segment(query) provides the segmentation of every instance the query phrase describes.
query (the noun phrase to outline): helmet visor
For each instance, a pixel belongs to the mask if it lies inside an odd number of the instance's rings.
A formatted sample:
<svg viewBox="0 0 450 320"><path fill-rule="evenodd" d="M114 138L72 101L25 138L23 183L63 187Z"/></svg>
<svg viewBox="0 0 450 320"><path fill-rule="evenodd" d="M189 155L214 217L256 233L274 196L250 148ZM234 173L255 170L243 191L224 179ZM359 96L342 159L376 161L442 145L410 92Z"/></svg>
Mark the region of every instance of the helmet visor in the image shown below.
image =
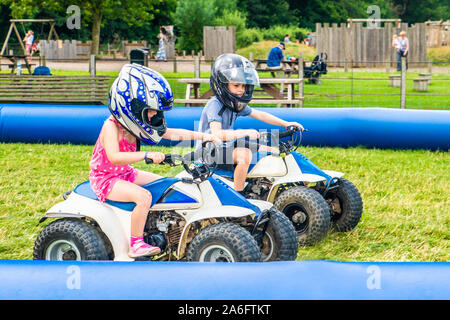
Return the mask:
<svg viewBox="0 0 450 320"><path fill-rule="evenodd" d="M259 86L259 77L256 71L253 66L249 67L236 67L232 68L219 72L219 77L222 82L226 83L233 82L246 84L255 86Z"/></svg>

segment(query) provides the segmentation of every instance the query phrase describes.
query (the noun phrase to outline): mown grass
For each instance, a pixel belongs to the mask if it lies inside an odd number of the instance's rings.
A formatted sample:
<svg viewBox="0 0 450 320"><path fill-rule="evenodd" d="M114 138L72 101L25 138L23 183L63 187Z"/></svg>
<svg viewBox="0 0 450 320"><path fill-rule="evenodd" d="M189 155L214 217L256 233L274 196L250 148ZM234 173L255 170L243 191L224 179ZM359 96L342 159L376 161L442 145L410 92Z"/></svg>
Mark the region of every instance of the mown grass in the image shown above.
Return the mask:
<svg viewBox="0 0 450 320"><path fill-rule="evenodd" d="M322 259L348 261L449 261L450 235L450 176L449 172L450 158L448 152L433 152L421 150L384 150L360 148L333 148L303 147L300 151L322 168L342 171L360 190L364 204L363 216L357 227L349 233L331 233L320 243L312 247L299 248L298 260ZM51 206L62 200L62 194L88 179L88 165L93 147L88 145L24 144L16 143L10 144L0 143L0 150L0 214L0 259L31 259L34 240L48 221L39 225L38 221ZM143 163L136 163L136 167L170 177L181 171L180 167L171 168L166 166L154 165L147 166ZM155 147L151 149L167 153L181 150L167 147ZM190 148L185 148L180 151L185 154Z"/></svg>
<svg viewBox="0 0 450 320"><path fill-rule="evenodd" d="M427 51L427 58L435 62L443 62L438 65L445 66L449 66L450 64L450 46L442 46L444 47L432 48L428 48Z"/></svg>
<svg viewBox="0 0 450 320"><path fill-rule="evenodd" d="M247 58L250 58L250 51L253 55L253 59L267 59L268 54L271 48L276 46L281 42L277 41L268 40L264 41L258 42L247 47L243 48L237 50L236 53L241 55ZM284 44L287 46L283 52L284 56L293 56L298 57L300 51L301 52L304 60L307 61L312 61L316 55L316 49L313 47L307 46L303 44L291 43Z"/></svg>

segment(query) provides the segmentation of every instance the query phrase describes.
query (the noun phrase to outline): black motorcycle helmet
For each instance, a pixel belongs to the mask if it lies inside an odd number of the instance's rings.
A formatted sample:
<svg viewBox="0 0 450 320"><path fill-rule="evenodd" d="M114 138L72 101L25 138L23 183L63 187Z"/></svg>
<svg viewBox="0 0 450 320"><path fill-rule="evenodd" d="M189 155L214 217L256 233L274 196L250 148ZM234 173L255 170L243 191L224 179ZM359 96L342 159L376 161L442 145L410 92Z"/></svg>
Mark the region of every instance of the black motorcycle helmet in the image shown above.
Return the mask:
<svg viewBox="0 0 450 320"><path fill-rule="evenodd" d="M226 107L237 113L241 112L251 100L253 96L254 86L259 86L259 77L252 63L247 59L239 55L230 53L220 55L215 61L211 71L210 84L212 90L216 96L223 104ZM245 83L245 92L242 97L232 94L227 87L229 82Z"/></svg>

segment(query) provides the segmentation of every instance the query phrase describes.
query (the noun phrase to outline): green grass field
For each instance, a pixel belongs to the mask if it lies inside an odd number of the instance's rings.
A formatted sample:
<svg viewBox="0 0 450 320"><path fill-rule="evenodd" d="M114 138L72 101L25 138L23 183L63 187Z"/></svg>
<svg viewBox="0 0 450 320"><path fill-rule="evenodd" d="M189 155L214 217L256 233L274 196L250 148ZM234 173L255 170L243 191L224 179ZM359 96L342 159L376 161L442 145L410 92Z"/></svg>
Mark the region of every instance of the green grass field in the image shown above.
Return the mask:
<svg viewBox="0 0 450 320"><path fill-rule="evenodd" d="M400 108L400 88L389 87L389 75L398 74L394 71L390 73L382 72L370 72L358 69L353 69L348 72L334 71L322 76L320 85L305 83L304 88L304 107L377 107ZM419 77L417 71L407 72L406 109L427 109L450 110L450 76L443 74L434 74L427 92L417 92L413 90L413 79ZM193 72L167 72L163 74L169 82L175 97L183 100L185 96L186 84L177 81L181 78L193 78ZM88 72L79 71L51 70L54 75L75 75L84 74L88 76ZM97 72L101 75L110 75L112 84L119 72ZM209 83L201 84L200 90L202 94L210 89ZM201 72L201 78L209 78L209 72ZM260 73L260 77L271 77L270 73ZM263 105L270 108L276 105ZM298 86L295 91L298 92Z"/></svg>
<svg viewBox="0 0 450 320"><path fill-rule="evenodd" d="M448 152L433 152L421 150L383 150L360 148L327 148L305 147L300 151L322 168L345 172L347 177L360 189L364 204L364 213L361 221L354 231L347 233L331 233L319 245L299 249L298 260L320 259L350 261L449 261L450 247L450 157ZM93 146L41 144L0 144L0 259L31 259L34 240L47 222L38 226L38 221L52 205L62 200L62 194L88 179L89 162ZM321 85L305 84L305 107L378 107L399 108L399 88L389 88L388 74L381 72L364 72L353 70L353 72L331 72L323 77ZM418 95L412 89L412 80L418 73L407 72L407 108L440 109L450 110L448 75L434 75L428 92ZM193 73L164 73L177 98L184 98L186 84L178 83L180 77L193 77ZM139 163L135 167L152 171L165 176L173 176L182 169ZM89 74L85 72L52 70L52 74ZM112 83L118 72L97 72L111 76ZM170 153L172 149L160 147L152 149ZM210 88L208 84L201 87L202 93ZM209 77L209 73L202 73L200 77Z"/></svg>
<svg viewBox="0 0 450 320"><path fill-rule="evenodd" d="M331 233L320 243L312 247L301 247L298 252L297 260L313 260L318 259L348 261L449 261L450 247L450 176L449 172L450 158L448 152L433 152L421 150L383 150L360 148L331 148L303 147L300 151L322 168L345 172L347 177L359 188L364 204L363 216L357 227L350 233ZM0 143L0 165L2 172L0 179L0 259L31 259L34 241L40 231L49 221L39 225L38 221L52 205L62 200L62 194L88 179L89 162L93 146L79 145L32 144L10 144ZM136 168L153 171L164 176L172 176L182 170L178 167L172 168L165 166L137 163ZM153 150L169 153L174 149L156 146ZM191 150L184 148L182 154Z"/></svg>

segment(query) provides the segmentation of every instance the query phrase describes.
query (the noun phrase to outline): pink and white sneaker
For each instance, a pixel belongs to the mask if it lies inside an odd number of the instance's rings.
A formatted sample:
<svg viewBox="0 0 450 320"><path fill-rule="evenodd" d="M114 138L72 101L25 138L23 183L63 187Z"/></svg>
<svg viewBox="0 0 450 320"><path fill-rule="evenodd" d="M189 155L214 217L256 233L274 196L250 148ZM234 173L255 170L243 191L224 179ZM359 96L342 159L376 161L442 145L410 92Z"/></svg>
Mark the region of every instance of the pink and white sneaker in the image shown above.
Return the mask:
<svg viewBox="0 0 450 320"><path fill-rule="evenodd" d="M152 246L144 242L143 240L139 239L134 242L133 246L131 246L128 255L132 258L140 257L145 256L151 256L160 253L160 248Z"/></svg>

